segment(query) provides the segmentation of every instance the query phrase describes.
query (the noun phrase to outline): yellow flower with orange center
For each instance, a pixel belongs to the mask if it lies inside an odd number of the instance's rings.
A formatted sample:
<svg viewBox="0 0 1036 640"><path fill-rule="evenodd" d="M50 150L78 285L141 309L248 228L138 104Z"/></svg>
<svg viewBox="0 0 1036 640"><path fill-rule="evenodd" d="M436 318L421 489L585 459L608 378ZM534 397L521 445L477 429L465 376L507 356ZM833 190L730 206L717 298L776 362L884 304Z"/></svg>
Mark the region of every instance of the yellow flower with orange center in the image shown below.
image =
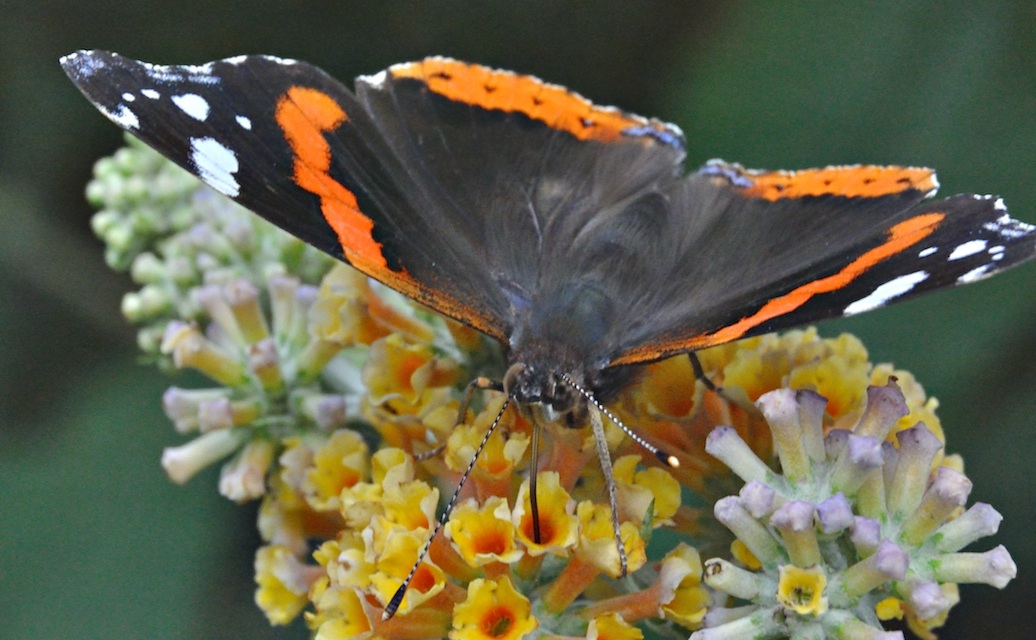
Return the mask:
<svg viewBox="0 0 1036 640"><path fill-rule="evenodd" d="M689 359L685 355L662 360L646 366L645 376L637 387L636 400L641 413L655 417L685 418L691 415L699 404L704 387L698 385Z"/></svg>
<svg viewBox="0 0 1036 640"><path fill-rule="evenodd" d="M793 388L814 390L829 400L827 408L829 415L836 417L861 405L868 382L869 364L866 349L855 335L845 334L833 339L820 339L814 327L779 334L770 334L737 344L743 347L736 350L732 359L722 367L719 379L713 381L726 387L736 386L745 390L749 399L753 402L766 392L786 386Z"/></svg>
<svg viewBox="0 0 1036 640"><path fill-rule="evenodd" d="M471 478L479 495L509 495L513 489L516 468L521 464L530 444L529 425L517 417L517 411L507 411L501 418L495 434L488 441L478 457ZM453 427L447 438L444 458L446 466L458 475L464 471L473 458L488 429L499 413L504 398L501 394L488 402L471 423L462 423ZM452 422L456 420L454 411Z"/></svg>
<svg viewBox="0 0 1036 640"><path fill-rule="evenodd" d="M435 510L438 503L439 491L422 481L415 480L384 491L384 496L380 504L383 513L376 514L361 529L368 543L368 547L378 554L385 548L387 538L399 529L416 532L426 532L435 521Z"/></svg>
<svg viewBox="0 0 1036 640"><path fill-rule="evenodd" d="M578 540L579 532L579 520L575 515L575 502L568 493L560 484L558 472L547 471L537 474L537 487L539 526L539 542L536 541L529 491L530 484L527 480L520 486L516 500L516 505L511 515L517 537L531 557L537 557L548 553L562 557L567 556Z"/></svg>
<svg viewBox="0 0 1036 640"><path fill-rule="evenodd" d="M369 344L392 333L400 333L415 342L430 342L435 337L432 328L425 323L403 313L395 307L389 305L373 291L370 280L358 271L343 264L336 264L322 280L319 292L310 310L310 333L319 339L344 345Z"/></svg>
<svg viewBox="0 0 1036 640"><path fill-rule="evenodd" d="M531 614L531 605L529 600L516 590L508 577L504 576L497 580L485 579L475 579L468 585L467 598L453 609L453 629L449 634L450 640L518 640L538 628L539 622Z"/></svg>
<svg viewBox="0 0 1036 640"><path fill-rule="evenodd" d="M458 505L454 510L444 529L444 533L448 539L452 541L454 547L472 567L479 567L492 563L510 563L515 562L522 557L523 553L516 543L515 528L510 519L511 512L505 498L493 495L480 505L472 498Z"/></svg>
<svg viewBox="0 0 1036 640"><path fill-rule="evenodd" d="M436 520L435 514L440 492L423 481L415 480L384 488L382 503L385 519L390 522L399 524L408 529L429 529Z"/></svg>
<svg viewBox="0 0 1036 640"><path fill-rule="evenodd" d="M375 405L388 405L393 412L413 415L429 404L436 404L444 400L449 391L448 387L457 382L460 372L456 363L448 359L437 357L429 345L408 343L401 334L393 333L372 343L368 351L368 360L362 371L362 379L367 388L371 403Z"/></svg>
<svg viewBox="0 0 1036 640"><path fill-rule="evenodd" d="M368 560L364 542L359 534L353 531L343 531L337 539L325 541L312 555L319 565L323 566L332 586L365 589L370 585L370 576L375 567L372 561Z"/></svg>
<svg viewBox="0 0 1036 640"><path fill-rule="evenodd" d="M365 531L365 539L368 543L368 554L375 554L374 569L370 576L372 593L383 606L387 605L410 572L421 548L426 543L428 532L423 529L412 531L398 525L394 525L381 536L381 545L372 544ZM419 565L398 609L399 614L405 614L440 593L446 587L446 577L444 571L426 559Z"/></svg>

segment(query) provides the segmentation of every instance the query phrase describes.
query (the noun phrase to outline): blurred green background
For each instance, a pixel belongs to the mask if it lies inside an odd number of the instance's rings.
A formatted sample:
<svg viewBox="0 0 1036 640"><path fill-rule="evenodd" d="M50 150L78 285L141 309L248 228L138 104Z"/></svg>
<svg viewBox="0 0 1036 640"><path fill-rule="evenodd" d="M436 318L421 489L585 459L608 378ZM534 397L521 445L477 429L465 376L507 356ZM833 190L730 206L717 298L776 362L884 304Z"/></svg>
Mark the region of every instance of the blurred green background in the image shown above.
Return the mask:
<svg viewBox="0 0 1036 640"><path fill-rule="evenodd" d="M136 361L134 331L119 317L119 299L131 283L103 266L101 245L91 236L83 193L94 160L121 145L121 134L82 99L58 68L57 57L78 48L105 48L159 63L196 63L239 53L268 53L310 60L343 80L428 54L443 54L540 75L602 102L679 123L688 136L690 166L716 156L763 169L864 162L928 165L938 168L944 194L968 191L1000 193L1016 217L1036 223L1036 5L1030 0L960 3L894 1L865 3L583 2L461 2L279 3L256 0L109 2L0 0L0 638L304 638L302 628L271 630L252 603L251 561L256 542L254 507L234 505L217 497L212 471L179 488L168 481L158 464L161 448L180 441L160 411L160 394L170 381ZM1036 297L1036 264L983 283L821 327L826 336L849 330L863 337L874 358L910 369L938 399L951 450L963 453L977 500L990 502L1006 516L1001 533L978 548L1005 543L1019 565L1019 576L1004 592L968 586L942 637L1030 638L1036 586L1036 473Z"/></svg>

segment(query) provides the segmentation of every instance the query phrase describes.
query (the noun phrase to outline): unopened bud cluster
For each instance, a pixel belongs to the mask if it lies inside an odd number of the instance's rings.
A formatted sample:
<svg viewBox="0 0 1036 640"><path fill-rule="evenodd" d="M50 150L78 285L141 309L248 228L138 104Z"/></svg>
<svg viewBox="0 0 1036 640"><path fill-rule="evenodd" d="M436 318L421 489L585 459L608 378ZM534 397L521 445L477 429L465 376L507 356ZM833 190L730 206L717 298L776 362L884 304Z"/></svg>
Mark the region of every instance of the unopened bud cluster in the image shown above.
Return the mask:
<svg viewBox="0 0 1036 640"><path fill-rule="evenodd" d="M907 408L899 388L893 383L869 389L866 408L853 429L824 431L825 399L813 392L782 389L764 394L756 404L769 424L781 473L771 470L729 426L716 429L708 438L706 449L746 482L739 493L716 502L715 517L736 535L735 555L741 562L715 558L705 562L705 584L736 599L738 606L711 608L694 640L752 637L835 638L857 639L902 637L884 630L880 620L905 616L911 628L923 635L942 623L957 599L957 583L985 583L1001 588L1015 575L1016 567L1003 546L981 554L960 552L966 545L996 532L1001 516L987 504L978 503L963 511L972 484L958 469L934 464L943 443L921 423L894 434L894 442L886 439Z"/></svg>

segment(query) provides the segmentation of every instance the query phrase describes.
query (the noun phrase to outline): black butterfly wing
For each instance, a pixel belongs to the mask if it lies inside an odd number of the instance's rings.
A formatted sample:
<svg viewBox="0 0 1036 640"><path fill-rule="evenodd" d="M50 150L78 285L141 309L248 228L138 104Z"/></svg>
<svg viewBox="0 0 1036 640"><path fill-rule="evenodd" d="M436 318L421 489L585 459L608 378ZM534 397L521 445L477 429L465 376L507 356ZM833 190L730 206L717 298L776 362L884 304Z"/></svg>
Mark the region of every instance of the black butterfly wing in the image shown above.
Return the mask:
<svg viewBox="0 0 1036 640"><path fill-rule="evenodd" d="M613 212L649 192L664 192L682 177L683 136L674 126L595 105L561 87L530 77L441 58L430 58L420 62L397 65L376 76L359 78L356 91L395 156L407 167L412 180L438 204L434 230L451 240L435 246L439 263L480 270L492 277L493 293L502 292L508 303L512 331L521 333L543 315L544 299L556 298L557 287L570 280L582 281L601 264L579 249L580 237L622 233L620 228L603 229ZM590 314L587 321L607 322Z"/></svg>
<svg viewBox="0 0 1036 640"><path fill-rule="evenodd" d="M510 327L509 306L485 271L466 261L478 234L467 229L468 220L442 219L441 195L429 190L390 149L366 109L346 87L317 68L304 63L267 56L244 56L192 66L155 66L103 51L82 51L62 58L63 69L88 99L110 119L222 193L311 244L426 305L506 341Z"/></svg>
<svg viewBox="0 0 1036 640"><path fill-rule="evenodd" d="M622 338L611 363L620 364L653 360L664 356L843 315L853 315L934 290L978 280L1036 256L1036 228L1010 218L1000 198L965 194L941 200L928 200L938 186L933 171L919 168L858 166L791 172L759 172L715 161L687 177L672 194L669 232L680 239L661 255L656 285L639 302L646 321L627 318L631 331Z"/></svg>
<svg viewBox="0 0 1036 640"><path fill-rule="evenodd" d="M682 178L683 139L676 127L593 104L566 90L533 78L440 58L400 65L358 80L355 93L309 64L261 56L245 56L194 67L160 67L101 52L83 52L64 58L62 66L83 92L107 116L224 193L310 243L429 306L522 349L530 340L572 349L562 360L591 368L642 361L838 315L857 313L929 290L976 280L1029 258L1035 253L1033 228L1009 218L999 199L968 196L925 202L937 187L931 170L893 167L847 167L795 172L754 172L716 161Z"/></svg>

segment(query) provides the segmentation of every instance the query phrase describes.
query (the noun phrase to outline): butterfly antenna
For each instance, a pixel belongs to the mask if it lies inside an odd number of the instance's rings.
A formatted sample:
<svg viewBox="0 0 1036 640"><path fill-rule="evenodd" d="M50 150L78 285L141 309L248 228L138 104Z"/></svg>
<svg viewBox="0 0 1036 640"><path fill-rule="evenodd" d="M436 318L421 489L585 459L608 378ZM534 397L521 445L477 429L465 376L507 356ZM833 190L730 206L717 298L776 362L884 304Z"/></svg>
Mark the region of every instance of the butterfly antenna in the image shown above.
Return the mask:
<svg viewBox="0 0 1036 640"><path fill-rule="evenodd" d="M672 468L676 468L680 466L679 460L673 455L653 445L626 425L622 420L608 409L588 390L576 382L566 373L562 373L561 378L584 397L589 403L621 429L627 436L662 462Z"/></svg>
<svg viewBox="0 0 1036 640"><path fill-rule="evenodd" d="M401 604L404 596L420 565L427 554L433 541L448 519L458 499L463 487L473 470L479 456L485 447L489 439L497 427L510 403L510 397L505 399L498 413L482 439L457 484L456 489L442 514L421 550L416 561L406 578L390 600L383 613L382 620L386 621L393 617ZM477 379L470 384L468 389L479 388L480 379Z"/></svg>

